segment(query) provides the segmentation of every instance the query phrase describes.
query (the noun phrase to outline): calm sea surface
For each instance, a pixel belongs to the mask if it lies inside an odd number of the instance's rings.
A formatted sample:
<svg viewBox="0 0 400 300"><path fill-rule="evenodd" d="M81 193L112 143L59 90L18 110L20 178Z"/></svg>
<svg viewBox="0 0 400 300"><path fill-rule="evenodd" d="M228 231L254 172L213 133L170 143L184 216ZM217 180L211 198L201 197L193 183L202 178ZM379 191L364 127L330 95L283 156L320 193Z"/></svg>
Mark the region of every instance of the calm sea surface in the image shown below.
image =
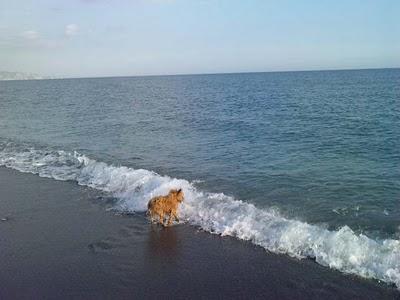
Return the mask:
<svg viewBox="0 0 400 300"><path fill-rule="evenodd" d="M259 208L274 208L286 217L324 226L332 230L347 225L356 232L362 232L374 238L399 238L400 227L400 69L270 73L82 79L0 82L0 142L29 145L38 149L76 150L98 160L109 164L148 169L163 175L195 181L196 187L204 191L220 193L255 204Z"/></svg>

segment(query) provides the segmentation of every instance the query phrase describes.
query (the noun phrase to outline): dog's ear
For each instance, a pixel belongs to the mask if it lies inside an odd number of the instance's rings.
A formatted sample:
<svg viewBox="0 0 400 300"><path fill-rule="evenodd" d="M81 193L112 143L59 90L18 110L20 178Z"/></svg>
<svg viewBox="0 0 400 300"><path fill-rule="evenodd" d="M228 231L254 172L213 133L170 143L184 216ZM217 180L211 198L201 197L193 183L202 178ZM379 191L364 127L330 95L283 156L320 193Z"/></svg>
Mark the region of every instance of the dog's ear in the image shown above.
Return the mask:
<svg viewBox="0 0 400 300"><path fill-rule="evenodd" d="M180 189L178 190L177 191L178 194L182 192L182 189Z"/></svg>

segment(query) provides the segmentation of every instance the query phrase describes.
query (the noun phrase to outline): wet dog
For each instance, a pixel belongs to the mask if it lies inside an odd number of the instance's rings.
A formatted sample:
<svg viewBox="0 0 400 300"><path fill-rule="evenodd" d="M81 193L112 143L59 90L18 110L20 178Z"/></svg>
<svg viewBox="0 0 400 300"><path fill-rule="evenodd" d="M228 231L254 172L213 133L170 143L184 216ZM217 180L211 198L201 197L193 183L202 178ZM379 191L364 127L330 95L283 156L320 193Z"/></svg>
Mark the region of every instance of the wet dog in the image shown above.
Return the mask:
<svg viewBox="0 0 400 300"><path fill-rule="evenodd" d="M175 189L171 189L168 195L164 196L158 196L151 199L148 204L148 209L147 213L150 217L153 223L158 216L158 222L165 226L170 226L174 219L178 221L177 211L179 204L183 201L184 197L184 193L183 193L182 189L177 190Z"/></svg>

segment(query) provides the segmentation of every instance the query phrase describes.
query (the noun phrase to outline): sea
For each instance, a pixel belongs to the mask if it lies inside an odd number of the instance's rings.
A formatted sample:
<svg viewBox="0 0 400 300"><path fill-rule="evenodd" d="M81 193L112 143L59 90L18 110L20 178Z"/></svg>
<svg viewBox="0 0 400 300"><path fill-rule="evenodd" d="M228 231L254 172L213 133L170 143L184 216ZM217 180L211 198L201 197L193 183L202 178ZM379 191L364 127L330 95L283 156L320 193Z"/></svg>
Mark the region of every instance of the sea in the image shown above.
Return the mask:
<svg viewBox="0 0 400 300"><path fill-rule="evenodd" d="M313 259L317 263L341 272L381 281L400 288L400 69L354 70L157 76L0 81L0 166L89 187L103 196L100 201L107 201L105 209L134 216L145 211L150 198L168 193L171 188L183 188L186 198L180 209L180 222L207 232L248 241L269 251L301 259Z"/></svg>

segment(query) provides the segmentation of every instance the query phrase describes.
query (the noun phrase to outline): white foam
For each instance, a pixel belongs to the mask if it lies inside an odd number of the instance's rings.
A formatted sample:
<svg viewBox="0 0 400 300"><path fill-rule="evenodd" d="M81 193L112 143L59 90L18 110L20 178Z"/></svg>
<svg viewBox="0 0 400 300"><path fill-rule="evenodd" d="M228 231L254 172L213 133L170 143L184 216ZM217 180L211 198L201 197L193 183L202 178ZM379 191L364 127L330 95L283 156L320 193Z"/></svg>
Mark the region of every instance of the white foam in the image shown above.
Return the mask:
<svg viewBox="0 0 400 300"><path fill-rule="evenodd" d="M89 158L84 155L62 151L44 151L31 148L20 150L9 144L0 149L0 166L4 166L24 172L28 172L59 180L73 180L80 184L110 193L119 200L114 208L123 211L144 211L150 198L167 193L171 188L184 188L185 199L180 212L182 219L191 224L213 233L232 236L252 242L274 253L282 253L298 258L311 257L321 264L348 273L356 274L363 277L372 278L395 284L400 289L400 241L391 239L383 240L374 240L362 234L356 234L347 226L333 232L321 227L285 218L272 209L260 209L253 205L222 194L208 193L197 190L192 183L185 180L163 176L148 170L109 165Z"/></svg>

